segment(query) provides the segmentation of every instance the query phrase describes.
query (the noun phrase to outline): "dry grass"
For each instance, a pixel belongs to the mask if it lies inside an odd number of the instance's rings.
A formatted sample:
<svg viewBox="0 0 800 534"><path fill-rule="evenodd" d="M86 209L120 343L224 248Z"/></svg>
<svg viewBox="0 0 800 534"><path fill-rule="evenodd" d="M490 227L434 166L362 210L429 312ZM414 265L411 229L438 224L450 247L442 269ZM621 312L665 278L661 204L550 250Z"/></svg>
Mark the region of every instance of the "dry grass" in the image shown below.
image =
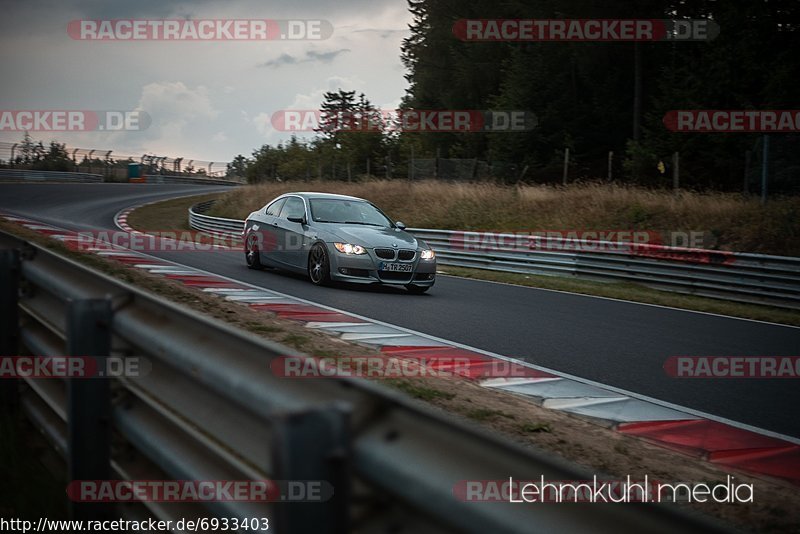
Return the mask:
<svg viewBox="0 0 800 534"><path fill-rule="evenodd" d="M451 183L435 181L376 180L350 183L322 181L272 183L240 188L224 195L212 211L212 215L240 218L261 207L270 199L284 192L306 190L355 195L372 201L394 218L402 220L409 226L448 229L502 231L584 230L647 230L661 233L699 231L711 238L705 244L719 249L800 256L800 198L778 198L763 208L755 198L744 199L739 194L683 192L677 193L603 184L577 184L565 188L539 185L503 186L490 183Z"/></svg>

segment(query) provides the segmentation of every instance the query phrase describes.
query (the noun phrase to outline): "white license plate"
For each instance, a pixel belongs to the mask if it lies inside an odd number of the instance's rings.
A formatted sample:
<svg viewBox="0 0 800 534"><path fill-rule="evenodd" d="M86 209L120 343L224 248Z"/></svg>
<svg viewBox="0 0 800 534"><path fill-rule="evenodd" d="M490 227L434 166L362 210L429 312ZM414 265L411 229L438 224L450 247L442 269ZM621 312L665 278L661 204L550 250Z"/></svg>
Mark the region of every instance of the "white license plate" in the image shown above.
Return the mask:
<svg viewBox="0 0 800 534"><path fill-rule="evenodd" d="M412 264L394 263L386 263L382 262L378 268L383 271L398 272L412 272Z"/></svg>

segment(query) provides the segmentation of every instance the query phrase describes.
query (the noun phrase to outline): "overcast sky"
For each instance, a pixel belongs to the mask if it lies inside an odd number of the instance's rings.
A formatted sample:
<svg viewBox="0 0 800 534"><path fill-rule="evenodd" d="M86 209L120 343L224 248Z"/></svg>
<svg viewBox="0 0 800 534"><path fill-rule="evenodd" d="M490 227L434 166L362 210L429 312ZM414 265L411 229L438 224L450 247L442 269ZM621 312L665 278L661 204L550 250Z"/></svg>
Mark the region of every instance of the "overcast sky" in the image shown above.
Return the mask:
<svg viewBox="0 0 800 534"><path fill-rule="evenodd" d="M400 43L407 34L411 18L404 0L286 1L253 0L203 1L142 0L128 1L86 0L33 0L19 3L2 0L1 43L0 110L145 110L153 121L147 130L135 132L32 132L33 137L48 142L54 138L73 147L107 149L126 154L149 153L214 161L229 161L238 153L249 155L255 147L287 139L289 134L272 129L269 115L282 109L318 109L324 92L340 88L362 92L379 108L396 108L407 86L400 58ZM191 42L157 41L107 42L72 40L66 31L69 21L79 19L324 19L333 25L333 36L323 41L241 41ZM0 131L0 141L19 141L23 132Z"/></svg>

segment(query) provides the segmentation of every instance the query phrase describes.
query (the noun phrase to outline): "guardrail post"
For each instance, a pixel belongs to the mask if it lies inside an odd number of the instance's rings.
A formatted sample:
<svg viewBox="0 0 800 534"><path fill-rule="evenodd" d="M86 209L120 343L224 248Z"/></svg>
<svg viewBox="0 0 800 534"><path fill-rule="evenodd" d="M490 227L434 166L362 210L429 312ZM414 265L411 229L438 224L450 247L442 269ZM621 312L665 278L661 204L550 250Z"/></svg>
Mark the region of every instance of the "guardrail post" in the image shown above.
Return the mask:
<svg viewBox="0 0 800 534"><path fill-rule="evenodd" d="M20 267L20 257L18 249L0 250L0 357L13 356L18 355L19 331L18 308L18 298ZM18 383L16 379L0 379L0 409L12 413L18 405Z"/></svg>
<svg viewBox="0 0 800 534"><path fill-rule="evenodd" d="M94 358L96 363L97 376L82 378L68 378L67 383L68 444L68 473L70 482L80 480L109 480L111 472L110 465L110 380L100 374L106 370L106 361L111 349L110 321L112 312L110 299L84 299L70 302L68 307L67 326L67 356ZM102 519L111 517L111 505L102 503L82 503L70 502L70 516L74 519Z"/></svg>
<svg viewBox="0 0 800 534"><path fill-rule="evenodd" d="M302 502L282 502L275 506L275 524L279 532L349 533L350 453L349 421L352 408L346 403L336 403L328 406L278 416L273 428L273 452L274 478L279 481L294 482L320 482L334 493L327 500L314 502L313 498ZM323 487L322 494L324 498L326 492Z"/></svg>

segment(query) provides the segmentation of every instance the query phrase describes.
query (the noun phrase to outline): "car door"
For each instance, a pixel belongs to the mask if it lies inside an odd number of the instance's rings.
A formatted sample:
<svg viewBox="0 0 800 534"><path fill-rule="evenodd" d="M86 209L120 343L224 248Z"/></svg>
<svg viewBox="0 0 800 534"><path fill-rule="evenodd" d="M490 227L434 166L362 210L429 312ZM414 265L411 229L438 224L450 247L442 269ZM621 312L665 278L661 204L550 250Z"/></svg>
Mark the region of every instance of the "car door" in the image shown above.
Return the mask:
<svg viewBox="0 0 800 534"><path fill-rule="evenodd" d="M276 244L278 241L278 231L277 220L282 208L286 201L286 196L276 200L269 204L263 211L258 219L257 228L253 225L253 230L258 233L260 241L260 249L263 263L272 264L276 261Z"/></svg>
<svg viewBox="0 0 800 534"><path fill-rule="evenodd" d="M305 269L304 239L305 223L294 221L288 219L302 219L307 221L304 201L300 197L290 196L286 200L276 221L275 229L276 233L276 259L283 264L299 269Z"/></svg>

